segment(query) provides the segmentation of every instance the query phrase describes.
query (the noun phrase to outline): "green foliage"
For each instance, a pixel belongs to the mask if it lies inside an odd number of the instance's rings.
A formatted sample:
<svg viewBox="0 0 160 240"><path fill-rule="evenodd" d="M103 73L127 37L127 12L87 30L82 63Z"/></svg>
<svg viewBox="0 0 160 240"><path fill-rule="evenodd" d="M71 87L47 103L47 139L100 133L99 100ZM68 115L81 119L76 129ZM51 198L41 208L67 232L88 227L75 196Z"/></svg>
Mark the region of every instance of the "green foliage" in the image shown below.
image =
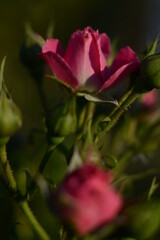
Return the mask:
<svg viewBox="0 0 160 240"><path fill-rule="evenodd" d="M22 119L20 111L8 94L8 93L4 84L4 73L5 59L6 59L5 57L2 61L1 65L0 74L0 132L1 144L3 144L3 141L7 141L7 138L15 134L20 128L22 124Z"/></svg>
<svg viewBox="0 0 160 240"><path fill-rule="evenodd" d="M154 238L154 237L159 230L160 224L160 205L158 201L150 201L150 202L139 204L136 206L132 207L129 211L128 216L129 214L129 220L130 226L132 230L139 240L140 239L149 239Z"/></svg>
<svg viewBox="0 0 160 240"><path fill-rule="evenodd" d="M65 155L58 150L56 149L51 155L49 159L48 158L48 162L44 171L44 175L47 180L52 184L57 184L62 181L67 171L67 166L66 159Z"/></svg>
<svg viewBox="0 0 160 240"><path fill-rule="evenodd" d="M77 122L75 109L76 107L76 102L75 98L71 98L71 99L63 104L62 104L55 109L50 112L47 119L47 123L49 130L49 134L55 136L53 135L60 136L66 136L76 131Z"/></svg>
<svg viewBox="0 0 160 240"><path fill-rule="evenodd" d="M155 88L159 89L160 87L160 54L158 53L149 56L142 61L141 67L140 72L141 70L141 79L142 77L141 89L144 89L144 91L149 91Z"/></svg>

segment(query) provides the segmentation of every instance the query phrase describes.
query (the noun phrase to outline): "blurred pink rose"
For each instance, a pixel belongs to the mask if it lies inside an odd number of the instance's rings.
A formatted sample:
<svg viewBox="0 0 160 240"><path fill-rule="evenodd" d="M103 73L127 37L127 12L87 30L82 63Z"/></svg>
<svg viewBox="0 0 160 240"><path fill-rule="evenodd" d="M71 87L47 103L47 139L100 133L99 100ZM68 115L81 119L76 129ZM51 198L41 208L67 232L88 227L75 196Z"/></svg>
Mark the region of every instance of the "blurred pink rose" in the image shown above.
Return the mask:
<svg viewBox="0 0 160 240"><path fill-rule="evenodd" d="M122 206L122 200L116 191L110 184L111 177L111 173L107 173L102 169L92 164L87 164L82 167L77 169L67 176L63 183L60 186L57 191L57 199L59 203L59 210L62 218L71 223L80 235L84 235L91 231L92 231L99 227L103 224L113 220L115 218Z"/></svg>
<svg viewBox="0 0 160 240"><path fill-rule="evenodd" d="M42 53L41 54L43 58L48 64L57 78L63 82L67 85L72 87L72 89L93 92L100 92L103 90L113 87L119 83L127 76L138 68L140 64L139 60L137 56L133 50L128 46L121 49L117 54L111 66L107 68L107 63L106 61L110 54L110 39L105 33L99 34L98 30L94 31L91 27L88 27L83 30L78 30L72 34L67 48L65 54L64 54L62 46L58 39L48 39L42 49Z"/></svg>
<svg viewBox="0 0 160 240"><path fill-rule="evenodd" d="M149 92L144 94L141 99L141 101L144 107L147 108L155 108L158 104L158 94L156 89L153 89L153 90Z"/></svg>

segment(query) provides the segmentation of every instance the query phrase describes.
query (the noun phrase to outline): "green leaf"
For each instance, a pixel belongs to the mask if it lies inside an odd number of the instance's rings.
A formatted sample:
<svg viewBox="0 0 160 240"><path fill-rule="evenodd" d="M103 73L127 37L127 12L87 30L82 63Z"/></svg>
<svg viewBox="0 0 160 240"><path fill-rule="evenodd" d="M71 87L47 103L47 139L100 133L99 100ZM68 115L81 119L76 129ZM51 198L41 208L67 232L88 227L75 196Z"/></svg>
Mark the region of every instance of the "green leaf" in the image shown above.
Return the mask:
<svg viewBox="0 0 160 240"><path fill-rule="evenodd" d="M134 234L135 235L139 238L137 239L157 239L153 237L155 237L155 234L159 232L160 222L160 205L159 200L157 201L151 201L139 204L134 206L127 210L126 215L127 213L128 219L128 223L130 226L130 228Z"/></svg>
<svg viewBox="0 0 160 240"><path fill-rule="evenodd" d="M104 162L104 164L107 168L111 169L116 167L118 162L117 158L115 156L111 155L104 155L106 156L102 156L104 157L102 158Z"/></svg>
<svg viewBox="0 0 160 240"><path fill-rule="evenodd" d="M51 21L50 22L47 29L46 37L49 39L49 38L53 38L55 27L54 21L53 20Z"/></svg>
<svg viewBox="0 0 160 240"><path fill-rule="evenodd" d="M97 120L96 124L97 126L97 132L99 132L103 131L106 127L109 121L110 123L111 119L109 116L107 116L103 117L105 116L101 117Z"/></svg>
<svg viewBox="0 0 160 240"><path fill-rule="evenodd" d="M153 41L153 42L150 47L147 48L142 54L142 56L140 56L140 59L143 60L147 57L155 53L158 43L159 43L158 39L158 35L157 33Z"/></svg>
<svg viewBox="0 0 160 240"><path fill-rule="evenodd" d="M158 34L156 34L156 35L151 46L150 47L146 56L144 57L146 57L155 53L158 43Z"/></svg>
<svg viewBox="0 0 160 240"><path fill-rule="evenodd" d="M101 122L110 122L111 120L112 119L108 116L106 116L106 118L105 116Z"/></svg>
<svg viewBox="0 0 160 240"><path fill-rule="evenodd" d="M34 32L30 24L28 23L26 23L25 26L26 33L29 38L35 43L36 43L41 47L45 44L45 40L38 34Z"/></svg>
<svg viewBox="0 0 160 240"><path fill-rule="evenodd" d="M85 98L86 100L97 103L108 103L113 104L117 106L118 106L118 101L116 99L112 100L106 99L101 99L98 97L94 95L87 93L78 93L78 96L81 96Z"/></svg>
<svg viewBox="0 0 160 240"><path fill-rule="evenodd" d="M2 61L1 63L0 72L0 92L1 92L4 79L4 68L6 60L6 56L5 56Z"/></svg>
<svg viewBox="0 0 160 240"><path fill-rule="evenodd" d="M65 155L57 149L55 149L52 153L49 158L46 166L44 170L44 177L49 180L50 183L55 184L59 183L64 177L67 171L67 164Z"/></svg>
<svg viewBox="0 0 160 240"><path fill-rule="evenodd" d="M159 186L159 185L160 184L156 183L156 177L154 177L152 181L151 186L149 190L148 196L148 200L150 200L152 196Z"/></svg>
<svg viewBox="0 0 160 240"><path fill-rule="evenodd" d="M67 92L71 92L72 91L72 87L70 86L69 86L59 79L57 78L53 75L48 75L47 73L46 77L52 79L56 81L60 87L65 89Z"/></svg>

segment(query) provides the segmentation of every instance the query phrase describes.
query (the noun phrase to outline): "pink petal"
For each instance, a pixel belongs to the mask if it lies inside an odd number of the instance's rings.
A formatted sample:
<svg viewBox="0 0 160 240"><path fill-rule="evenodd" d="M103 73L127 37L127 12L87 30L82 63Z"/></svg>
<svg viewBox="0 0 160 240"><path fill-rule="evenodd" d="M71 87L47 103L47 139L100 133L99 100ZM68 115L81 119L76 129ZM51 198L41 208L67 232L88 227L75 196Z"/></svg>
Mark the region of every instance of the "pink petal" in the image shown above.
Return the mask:
<svg viewBox="0 0 160 240"><path fill-rule="evenodd" d="M78 30L72 35L67 48L66 52L65 57L64 57L66 61L70 66L73 72L73 73L78 80L79 81L79 85L82 89L85 85L85 90L88 88L89 91L98 90L101 84L100 81L101 76L100 71L100 63L98 47L97 42L95 36L95 32L89 27L82 31Z"/></svg>
<svg viewBox="0 0 160 240"><path fill-rule="evenodd" d="M106 61L110 54L110 48L111 50L110 44L110 40L108 36L104 33L103 33L99 35L97 43L98 43L99 52L100 58L100 67L102 72L106 67L107 66L107 62Z"/></svg>
<svg viewBox="0 0 160 240"><path fill-rule="evenodd" d="M72 220L74 224L77 231L78 231L80 235L84 235L94 230L102 225L111 221L114 219L122 207L122 201L120 197L112 188L108 186L105 188L98 187L98 190L95 185L94 190L90 189L90 191L93 191L94 195L92 196L87 196L87 197L86 201L79 201L79 205L77 208L77 212L73 211Z"/></svg>
<svg viewBox="0 0 160 240"><path fill-rule="evenodd" d="M140 65L140 62L137 55L136 54L131 48L127 46L127 47L121 49L116 56L115 60L113 61L112 65L105 74L106 74L105 81L99 91L100 92L105 89L107 89L113 87L118 84L126 77L134 71L137 70Z"/></svg>
<svg viewBox="0 0 160 240"><path fill-rule="evenodd" d="M66 84L72 86L72 88L77 89L78 87L78 82L76 78L74 76L70 67L65 61L62 57L54 52L49 51L44 53L44 50L41 54L41 55L43 58L48 64L57 78Z"/></svg>
<svg viewBox="0 0 160 240"><path fill-rule="evenodd" d="M113 220L117 215L123 205L122 200L118 193L113 188L109 183L111 174L92 164L89 163L69 174L61 186L59 193L63 200L64 205L62 205L61 213L63 218L71 222L80 235L84 235L94 230L99 227L103 224Z"/></svg>
<svg viewBox="0 0 160 240"><path fill-rule="evenodd" d="M46 43L45 44L42 49L42 53L51 52L53 52L59 54L61 56L65 55L64 54L63 48L61 44L58 39L47 39Z"/></svg>

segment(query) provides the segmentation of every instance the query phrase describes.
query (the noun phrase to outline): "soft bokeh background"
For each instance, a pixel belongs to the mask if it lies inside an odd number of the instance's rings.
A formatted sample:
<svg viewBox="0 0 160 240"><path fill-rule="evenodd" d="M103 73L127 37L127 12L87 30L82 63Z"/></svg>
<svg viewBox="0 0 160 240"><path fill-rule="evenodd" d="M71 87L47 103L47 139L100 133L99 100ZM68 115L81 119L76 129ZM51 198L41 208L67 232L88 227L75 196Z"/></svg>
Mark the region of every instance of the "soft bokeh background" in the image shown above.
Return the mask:
<svg viewBox="0 0 160 240"><path fill-rule="evenodd" d="M36 84L26 68L22 64L20 58L20 49L25 39L25 32L24 28L25 22L31 23L33 29L45 38L48 25L53 22L55 27L54 33L54 37L59 38L65 47L66 46L70 36L76 29L81 29L89 25L101 32L106 32L111 40L118 39L118 48L129 45L137 52L144 50L146 44L151 43L156 33L160 31L160 0L131 0L133 1L124 0L71 0L9 0L1 1L0 2L0 61L6 54L7 60L5 70L5 78L6 84L14 100L22 111L23 119L23 127L17 138L14 139L10 147L18 148L27 140L29 133L32 128L38 128L42 126L41 107L41 103ZM4 189L0 184L0 239L10 239L9 234L9 229L12 229L14 224L19 221L18 229L21 239L33 239L29 227L25 226L27 232L21 233L21 225L25 224L25 220L22 217L14 202L12 202L7 194L6 195ZM44 87L47 96L48 102L55 104L58 97L59 89L51 80L47 79L44 83ZM42 204L33 203L35 208L36 215L40 218L42 223L47 226L45 219L52 218L47 210L42 212L38 210L46 208L42 200ZM29 161L33 160L30 153L22 151L22 158L24 162L12 162L17 157L10 154L11 163L15 168L19 163L25 170L25 165ZM51 226L53 220L48 221ZM37 158L38 154L33 155Z"/></svg>

